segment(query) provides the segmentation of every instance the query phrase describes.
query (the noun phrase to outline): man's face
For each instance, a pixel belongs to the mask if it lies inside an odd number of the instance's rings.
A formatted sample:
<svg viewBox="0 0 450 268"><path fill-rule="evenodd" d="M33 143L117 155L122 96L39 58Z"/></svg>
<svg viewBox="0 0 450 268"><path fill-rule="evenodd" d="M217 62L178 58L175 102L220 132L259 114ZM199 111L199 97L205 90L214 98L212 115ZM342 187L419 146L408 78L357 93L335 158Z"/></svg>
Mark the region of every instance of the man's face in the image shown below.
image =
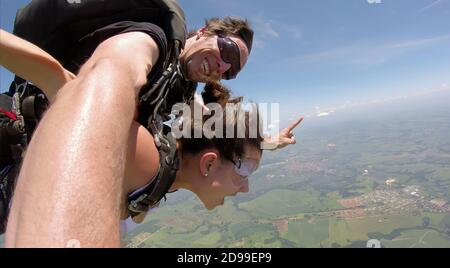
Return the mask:
<svg viewBox="0 0 450 268"><path fill-rule="evenodd" d="M200 31L199 31L196 36L192 37L187 40L185 49L180 57L181 62L187 74L187 78L192 81L199 82L207 82L211 80L218 81L222 79L226 79L231 77L239 70L243 68L247 61L249 53L245 43L238 37L227 35L220 37L216 35L209 36ZM219 46L220 43L222 46L222 54ZM234 66L232 60L234 58Z"/></svg>

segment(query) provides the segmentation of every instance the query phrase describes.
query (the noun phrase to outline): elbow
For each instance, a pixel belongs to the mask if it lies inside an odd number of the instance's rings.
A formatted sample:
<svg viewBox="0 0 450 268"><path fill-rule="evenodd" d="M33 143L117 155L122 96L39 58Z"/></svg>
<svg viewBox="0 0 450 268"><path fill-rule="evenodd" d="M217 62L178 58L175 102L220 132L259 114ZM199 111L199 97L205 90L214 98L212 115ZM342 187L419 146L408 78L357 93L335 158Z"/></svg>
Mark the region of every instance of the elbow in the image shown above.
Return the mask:
<svg viewBox="0 0 450 268"><path fill-rule="evenodd" d="M65 69L56 61L46 64L50 70L44 74L49 76L42 75L41 81L37 81L36 86L43 90L43 91L51 103L55 98L59 90L67 83L71 81L77 77L70 72Z"/></svg>

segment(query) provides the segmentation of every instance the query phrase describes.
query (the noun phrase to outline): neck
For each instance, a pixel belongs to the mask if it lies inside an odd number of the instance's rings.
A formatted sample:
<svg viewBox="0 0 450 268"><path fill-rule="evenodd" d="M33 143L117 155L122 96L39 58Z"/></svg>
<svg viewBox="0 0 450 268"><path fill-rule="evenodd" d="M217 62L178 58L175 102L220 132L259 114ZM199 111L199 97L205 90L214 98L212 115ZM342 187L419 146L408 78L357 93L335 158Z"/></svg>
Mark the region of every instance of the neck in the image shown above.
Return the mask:
<svg viewBox="0 0 450 268"><path fill-rule="evenodd" d="M189 165L189 163L191 156L180 156L181 158L181 162L179 170L177 171L176 178L170 190L171 191L182 189L185 189L195 193L195 178L198 177L198 172L195 167L195 165Z"/></svg>

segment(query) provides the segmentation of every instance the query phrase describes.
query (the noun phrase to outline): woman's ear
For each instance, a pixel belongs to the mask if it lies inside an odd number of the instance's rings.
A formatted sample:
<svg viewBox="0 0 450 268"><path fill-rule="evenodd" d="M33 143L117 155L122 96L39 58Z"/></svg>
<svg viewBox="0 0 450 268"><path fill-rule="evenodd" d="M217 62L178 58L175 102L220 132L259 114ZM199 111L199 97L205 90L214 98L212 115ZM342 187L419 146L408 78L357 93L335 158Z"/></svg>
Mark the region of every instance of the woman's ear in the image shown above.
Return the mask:
<svg viewBox="0 0 450 268"><path fill-rule="evenodd" d="M203 154L201 158L200 159L200 174L205 177L208 177L212 170L216 164L218 160L218 154L214 152L210 152Z"/></svg>

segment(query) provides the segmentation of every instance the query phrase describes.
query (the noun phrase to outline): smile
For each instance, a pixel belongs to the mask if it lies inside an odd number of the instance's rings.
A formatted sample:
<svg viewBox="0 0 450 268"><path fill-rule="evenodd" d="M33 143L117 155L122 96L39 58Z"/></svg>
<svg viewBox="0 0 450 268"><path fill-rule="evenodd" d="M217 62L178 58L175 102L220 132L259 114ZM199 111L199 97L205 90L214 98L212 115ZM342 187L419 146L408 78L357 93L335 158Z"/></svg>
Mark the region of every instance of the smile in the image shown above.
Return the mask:
<svg viewBox="0 0 450 268"><path fill-rule="evenodd" d="M202 68L203 66L203 71L204 75L209 76L210 74L210 66L207 60L206 59L203 61Z"/></svg>

